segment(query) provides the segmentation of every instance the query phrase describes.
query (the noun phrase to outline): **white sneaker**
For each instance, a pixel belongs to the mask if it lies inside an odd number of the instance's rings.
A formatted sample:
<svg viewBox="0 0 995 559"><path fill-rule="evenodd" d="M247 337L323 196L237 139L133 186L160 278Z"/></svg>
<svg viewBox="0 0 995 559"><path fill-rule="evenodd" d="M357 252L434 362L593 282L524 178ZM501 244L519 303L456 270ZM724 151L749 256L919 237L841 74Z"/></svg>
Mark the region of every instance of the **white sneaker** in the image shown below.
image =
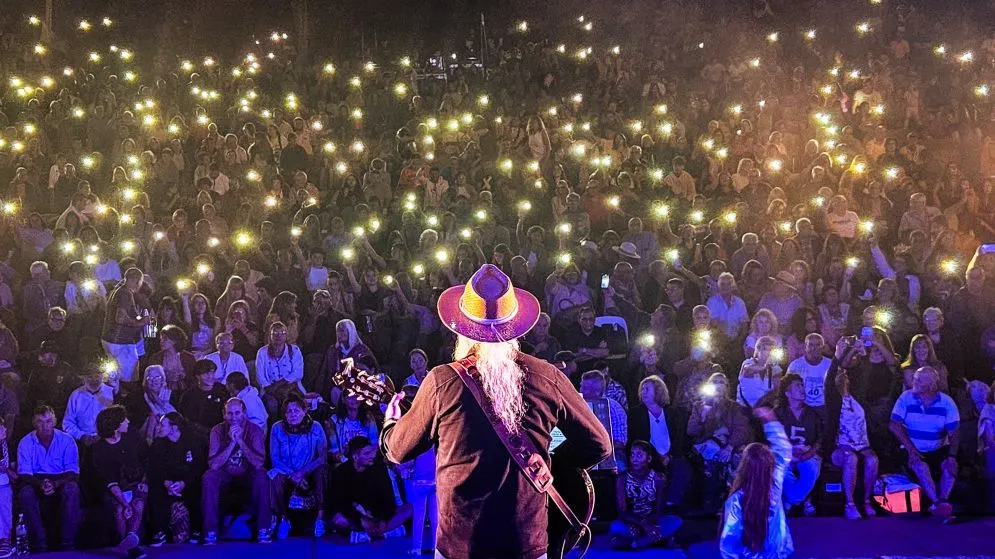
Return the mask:
<svg viewBox="0 0 995 559"><path fill-rule="evenodd" d="M317 538L321 538L326 532L325 525L322 518L321 520L320 518L315 520L314 529L314 536Z"/></svg>
<svg viewBox="0 0 995 559"><path fill-rule="evenodd" d="M854 503L848 503L845 507L845 517L849 520L853 521L855 520L859 520L862 518L859 511L857 507Z"/></svg>
<svg viewBox="0 0 995 559"><path fill-rule="evenodd" d="M359 544L366 543L370 542L370 537L368 533L364 531L352 531L350 535L350 544Z"/></svg>

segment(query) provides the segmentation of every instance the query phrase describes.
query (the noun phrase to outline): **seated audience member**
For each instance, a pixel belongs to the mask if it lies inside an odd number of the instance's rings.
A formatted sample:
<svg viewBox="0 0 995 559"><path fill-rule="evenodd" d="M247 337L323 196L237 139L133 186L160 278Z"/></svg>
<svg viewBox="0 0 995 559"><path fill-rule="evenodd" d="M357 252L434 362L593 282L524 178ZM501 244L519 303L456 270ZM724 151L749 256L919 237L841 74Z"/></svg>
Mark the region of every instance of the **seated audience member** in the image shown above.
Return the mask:
<svg viewBox="0 0 995 559"><path fill-rule="evenodd" d="M343 401L343 404L335 408L335 415L330 419L329 432L329 444L330 464L334 465L348 460L349 456L346 451L350 442L354 437L363 436L370 440L378 440L379 432L377 421L370 407L363 402L356 394L347 394Z"/></svg>
<svg viewBox="0 0 995 559"><path fill-rule="evenodd" d="M428 373L428 358L426 353L421 348L415 348L410 351L409 356L409 365L412 373L405 379L405 385L418 387L423 382Z"/></svg>
<svg viewBox="0 0 995 559"><path fill-rule="evenodd" d="M991 386L984 406L980 414L978 429L978 446L983 470L983 479L985 483L985 507L988 514L995 514L995 381Z"/></svg>
<svg viewBox="0 0 995 559"><path fill-rule="evenodd" d="M692 457L698 470L704 477L702 492L702 507L705 512L715 512L720 502L720 497L732 473L733 455L752 439L751 427L742 407L729 397L728 381L723 373L715 373L708 378L708 383L704 385L702 398L695 403L690 414L687 433L694 451Z"/></svg>
<svg viewBox="0 0 995 559"><path fill-rule="evenodd" d="M191 423L191 427L199 426L205 435L222 420L224 404L230 396L225 386L216 381L216 366L211 360L201 359L195 364L194 377L195 384L182 394L177 405L177 409L186 420Z"/></svg>
<svg viewBox="0 0 995 559"><path fill-rule="evenodd" d="M677 385L675 405L690 411L694 406L702 397L702 390L712 375L716 373L722 373L722 366L715 362L712 348L697 344L691 348L689 357L676 363L674 369L674 381Z"/></svg>
<svg viewBox="0 0 995 559"><path fill-rule="evenodd" d="M166 543L168 529L174 543L199 543L201 538L202 514L202 478L207 469L207 442L189 429L186 420L174 410L163 415L159 421L157 435L149 449L148 481L149 489L149 526L151 533L151 547L158 547Z"/></svg>
<svg viewBox="0 0 995 559"><path fill-rule="evenodd" d="M342 535L348 535L350 543L357 544L385 538L401 537L405 535L404 523L411 518L413 510L410 504L397 505L391 480L384 462L378 458L378 448L366 436L358 436L350 440L347 449L348 460L332 469L329 484L329 501L327 510L332 516L331 522L335 530Z"/></svg>
<svg viewBox="0 0 995 559"><path fill-rule="evenodd" d="M98 441L93 444L91 456L94 473L101 485L103 502L113 510L118 537L122 538L119 548L127 551L128 558L135 559L146 555L139 546L139 536L148 494L148 486L146 482L147 460L147 447L140 435L129 430L129 422L126 409L119 405L113 405L100 411L97 418Z"/></svg>
<svg viewBox="0 0 995 559"><path fill-rule="evenodd" d="M77 530L82 518L78 479L80 471L78 447L72 437L65 432L55 428L57 421L54 411L47 405L36 409L33 414L34 430L19 441L17 452L17 470L21 486L18 492L18 502L25 517L32 552L40 553L49 550L49 542L45 522L42 516L42 506L50 501L56 501L61 519L59 545L63 551L75 549Z"/></svg>
<svg viewBox="0 0 995 559"><path fill-rule="evenodd" d="M899 365L902 375L902 390L908 390L912 388L912 381L915 371L922 367L930 367L937 371L940 381L940 391L950 394L949 376L948 371L944 364L940 362L934 350L933 345L928 335L924 334L918 334L912 337L906 360Z"/></svg>
<svg viewBox="0 0 995 559"><path fill-rule="evenodd" d="M180 399L180 395L175 393L166 386L165 372L161 365L151 365L145 369L142 379L142 390L132 390L124 402L129 414L129 420L133 429L142 434L147 444L151 444L158 426L160 418L165 414L176 411L176 406Z"/></svg>
<svg viewBox="0 0 995 559"><path fill-rule="evenodd" d="M615 463L620 472L625 470L625 450L628 439L628 423L625 409L615 400L606 396L606 380L604 374L599 370L592 370L583 374L580 385L580 391L586 402L590 405L603 401L607 403L608 407L610 425L605 426L612 438L614 449Z"/></svg>
<svg viewBox="0 0 995 559"><path fill-rule="evenodd" d="M249 377L248 369L243 356L233 351L235 342L233 335L229 332L222 332L216 335L215 342L218 350L207 355L204 358L211 361L216 365L216 380L220 383L225 384L229 375L237 372Z"/></svg>
<svg viewBox="0 0 995 559"><path fill-rule="evenodd" d="M577 323L563 335L562 348L573 352L579 367L583 368L590 365L595 360L605 359L609 354L606 328L595 326L596 315L593 308L584 308L578 314Z"/></svg>
<svg viewBox="0 0 995 559"><path fill-rule="evenodd" d="M247 378L244 374L237 372L232 372L228 376L225 384L227 388L228 396L240 399L245 404L247 417L250 422L255 424L265 431L268 429L268 415L263 402L260 397L258 389L249 385Z"/></svg>
<svg viewBox="0 0 995 559"><path fill-rule="evenodd" d="M77 387L77 378L70 364L60 358L62 351L56 343L51 341L42 342L36 360L27 371L27 391L28 401L51 406L59 417L64 415L66 405L71 394Z"/></svg>
<svg viewBox="0 0 995 559"><path fill-rule="evenodd" d="M301 384L304 374L303 355L297 346L288 342L288 328L281 322L277 321L271 325L268 344L259 349L256 356L256 381L262 392L268 414L275 415L279 412L279 404L292 392L296 390L303 394L305 390Z"/></svg>
<svg viewBox="0 0 995 559"><path fill-rule="evenodd" d="M344 369L343 359L351 358L355 364L363 361L375 363L376 359L370 349L359 336L355 323L350 319L341 319L335 326L335 339L333 344L328 347L324 359L324 373L321 379L313 382L309 382L308 387L330 401L334 406L338 404L339 393L332 384L332 377Z"/></svg>
<svg viewBox="0 0 995 559"><path fill-rule="evenodd" d="M824 388L826 380L832 361L823 354L825 342L822 336L817 333L810 333L804 337L803 355L790 362L787 368L788 374L796 374L800 376L804 384L806 400L806 405L824 417L825 407L825 397Z"/></svg>
<svg viewBox="0 0 995 559"><path fill-rule="evenodd" d="M10 557L13 553L10 539L13 521L13 496L12 481L17 480L17 476L9 449L9 436L11 429L5 421L0 418L0 557Z"/></svg>
<svg viewBox="0 0 995 559"><path fill-rule="evenodd" d="M612 537L612 546L617 549L643 549L671 537L680 527L682 522L679 517L666 514L665 480L658 462L660 456L650 443L642 440L634 440L629 445L627 456L630 468L617 479L616 498L619 518L612 522L609 530Z"/></svg>
<svg viewBox="0 0 995 559"><path fill-rule="evenodd" d="M922 367L913 374L913 388L903 392L894 405L891 417L891 430L904 448L908 457L908 467L913 471L930 503L929 512L945 518L952 514L952 507L948 500L954 486L958 469L957 452L959 441L959 413L956 405L951 398L939 390L939 376L935 370L929 367Z"/></svg>
<svg viewBox="0 0 995 559"><path fill-rule="evenodd" d="M86 445L91 445L99 439L97 432L97 416L100 411L114 404L114 391L112 387L103 382L103 372L95 365L88 365L83 372L83 385L76 389L69 398L64 419L62 425L64 431L75 439Z"/></svg>
<svg viewBox="0 0 995 559"><path fill-rule="evenodd" d="M178 325L168 325L159 330L160 351L150 356L148 365L162 365L166 373L167 386L177 392L182 392L195 383L193 374L197 359L192 353L185 350L189 339L187 335Z"/></svg>
<svg viewBox="0 0 995 559"><path fill-rule="evenodd" d="M233 398L227 401L224 408L224 421L211 429L208 450L208 468L203 477L204 545L216 544L221 513L220 506L222 493L232 492L236 487L251 494L251 508L258 534L256 539L260 543L272 542L269 480L264 465L266 461L265 434L262 429L247 420L245 405L240 400Z"/></svg>
<svg viewBox="0 0 995 559"><path fill-rule="evenodd" d="M871 445L864 408L861 402L851 393L849 376L846 370L839 369L837 365L839 358L846 350L846 341L840 340L837 344L836 359L826 380L825 396L827 423L826 433L823 439L825 449L834 465L841 468L845 503L844 514L847 519L860 520L862 511L865 516L872 517L876 515L872 502L874 486L878 476L878 458ZM862 461L863 465L862 505L859 509L855 501L859 466Z"/></svg>
<svg viewBox="0 0 995 559"><path fill-rule="evenodd" d="M752 356L743 361L740 369L739 384L737 391L737 401L740 405L750 408L757 407L777 386L783 370L780 359L783 355L783 349L778 346L775 339L767 335L758 339Z"/></svg>
<svg viewBox="0 0 995 559"><path fill-rule="evenodd" d="M58 348L62 355L77 364L75 352L79 344L79 336L67 326L67 311L61 307L53 307L48 310L46 322L32 335L28 333L26 348L31 349L38 347L45 342L50 342Z"/></svg>
<svg viewBox="0 0 995 559"><path fill-rule="evenodd" d="M804 379L796 374L789 374L780 379L778 405L775 411L778 419L784 427L792 446L792 458L785 475L783 490L784 505L786 512L799 505L803 505L803 513L807 516L813 516L816 511L810 499L810 495L821 473L821 460L823 429L822 421L817 413L805 403L806 396Z"/></svg>
<svg viewBox="0 0 995 559"><path fill-rule="evenodd" d="M684 495L691 478L691 468L687 458L690 451L687 434L688 415L687 410L671 405L669 389L660 377L653 375L640 381L638 392L640 404L631 408L628 419L629 440L649 442L666 474L666 487L665 504L669 507L680 507L684 502Z"/></svg>
<svg viewBox="0 0 995 559"><path fill-rule="evenodd" d="M270 459L272 466L268 473L271 485L271 502L278 519L277 535L281 540L290 533L290 523L286 511L291 494L311 497L317 516L313 527L315 538L325 534L324 509L327 451L327 441L323 427L308 415L306 402L303 397L292 394L284 404L284 419L274 424L270 433Z"/></svg>

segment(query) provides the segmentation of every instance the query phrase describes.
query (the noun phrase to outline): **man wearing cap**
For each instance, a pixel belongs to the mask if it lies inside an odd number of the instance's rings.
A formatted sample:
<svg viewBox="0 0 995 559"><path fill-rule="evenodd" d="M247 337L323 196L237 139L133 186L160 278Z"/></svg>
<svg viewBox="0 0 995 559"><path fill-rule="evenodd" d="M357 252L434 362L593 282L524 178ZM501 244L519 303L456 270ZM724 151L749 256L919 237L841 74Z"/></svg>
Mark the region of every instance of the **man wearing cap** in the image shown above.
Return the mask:
<svg viewBox="0 0 995 559"><path fill-rule="evenodd" d="M70 364L60 358L61 349L54 341L46 341L41 344L36 360L31 364L26 376L28 400L33 405L43 404L50 406L55 410L58 417L64 416L65 409L69 396L77 386L77 378L72 371Z"/></svg>
<svg viewBox="0 0 995 559"><path fill-rule="evenodd" d="M473 395L451 365L442 365L429 372L408 412L402 418L400 405L403 395L395 396L388 407L379 445L391 462L405 463L435 446L439 512L437 557L460 559L471 557L546 558L547 548L547 498L536 490L514 462ZM493 265L485 265L464 285L450 288L439 297L438 310L442 323L457 335L455 358L475 357L472 373L481 387L482 396L493 409L494 421L513 435L523 434L534 444L543 460L549 460L550 431L556 426L567 438L556 450L557 460L575 467L590 468L608 456L612 448L610 438L568 379L555 366L519 352L517 339L527 333L539 318L539 302L533 295L512 286L508 277Z"/></svg>

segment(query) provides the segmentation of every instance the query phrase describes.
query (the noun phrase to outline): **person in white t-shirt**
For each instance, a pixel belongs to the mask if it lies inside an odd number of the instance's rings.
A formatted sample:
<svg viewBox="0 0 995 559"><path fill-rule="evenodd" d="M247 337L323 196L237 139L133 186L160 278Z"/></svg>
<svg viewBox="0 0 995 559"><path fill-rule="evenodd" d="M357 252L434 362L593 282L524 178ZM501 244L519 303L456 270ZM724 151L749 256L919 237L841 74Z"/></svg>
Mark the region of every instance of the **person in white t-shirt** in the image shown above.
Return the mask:
<svg viewBox="0 0 995 559"><path fill-rule="evenodd" d="M787 372L797 374L803 378L806 396L806 404L813 409L825 420L825 396L824 389L825 379L831 365L832 361L824 356L823 352L825 345L824 339L819 333L810 333L805 337L804 350L804 355L794 360L788 365Z"/></svg>
<svg viewBox="0 0 995 559"><path fill-rule="evenodd" d="M756 407L761 400L777 386L784 369L777 358L783 354L783 349L778 347L776 340L769 336L763 336L757 340L753 356L748 358L742 363L739 375L739 385L737 391L736 400L740 405L750 408Z"/></svg>
<svg viewBox="0 0 995 559"><path fill-rule="evenodd" d="M206 355L205 359L212 361L216 366L216 381L223 384L227 382L228 376L236 372L242 373L247 378L249 377L248 368L243 356L233 351L234 345L234 340L233 335L229 332L220 332L215 338L216 344L218 351Z"/></svg>

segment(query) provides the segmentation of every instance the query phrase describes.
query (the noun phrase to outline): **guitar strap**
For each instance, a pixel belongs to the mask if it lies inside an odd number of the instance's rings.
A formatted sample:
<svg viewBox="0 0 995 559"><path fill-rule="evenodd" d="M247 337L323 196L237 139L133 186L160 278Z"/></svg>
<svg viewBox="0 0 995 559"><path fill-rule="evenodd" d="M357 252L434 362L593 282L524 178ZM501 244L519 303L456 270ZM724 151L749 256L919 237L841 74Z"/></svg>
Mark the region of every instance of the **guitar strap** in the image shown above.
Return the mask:
<svg viewBox="0 0 995 559"><path fill-rule="evenodd" d="M481 408L498 437L518 467L538 492L546 494L553 502L567 520L574 531L581 537L589 533L589 527L580 520L553 484L553 477L548 466L537 451L533 442L526 436L511 433L494 411L491 403L484 393L479 380L474 373L476 360L474 355L449 364L458 374Z"/></svg>

